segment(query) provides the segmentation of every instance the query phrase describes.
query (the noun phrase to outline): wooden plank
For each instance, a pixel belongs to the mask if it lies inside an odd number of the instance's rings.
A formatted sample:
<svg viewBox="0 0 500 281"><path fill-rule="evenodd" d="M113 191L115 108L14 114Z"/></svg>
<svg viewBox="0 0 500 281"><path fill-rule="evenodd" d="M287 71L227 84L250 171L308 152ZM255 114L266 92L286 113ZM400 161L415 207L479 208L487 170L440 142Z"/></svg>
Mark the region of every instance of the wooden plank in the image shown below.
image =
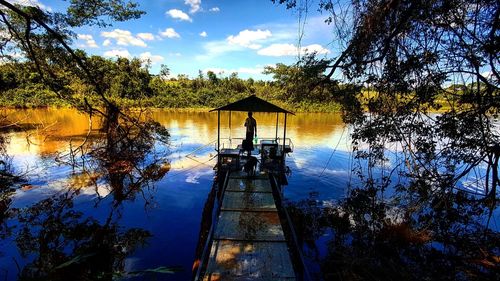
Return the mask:
<svg viewBox="0 0 500 281"><path fill-rule="evenodd" d="M250 177L249 177L247 173L243 171L235 171L230 174L230 178L233 179L233 178L236 179L263 179L268 180L269 178L270 177L266 174L261 174L257 171L255 175ZM240 162L244 163L245 161L243 160Z"/></svg>
<svg viewBox="0 0 500 281"><path fill-rule="evenodd" d="M268 179L250 179L252 180L244 179L236 179L230 178L228 182L227 191L234 191L257 192L267 192L272 193L271 185L270 184Z"/></svg>
<svg viewBox="0 0 500 281"><path fill-rule="evenodd" d="M285 241L285 239L278 214L277 212L251 212L229 211L221 211L215 233L215 239L244 240L253 240L257 241L261 240L270 241Z"/></svg>
<svg viewBox="0 0 500 281"><path fill-rule="evenodd" d="M228 280L241 281L258 280L285 281L296 280L294 271L284 234L274 200L268 175L258 175L254 178L248 178L241 172L231 173L224 195L222 206L212 240L211 251L203 280Z"/></svg>
<svg viewBox="0 0 500 281"><path fill-rule="evenodd" d="M243 192L236 192L226 191L223 202L222 206L222 210L242 210L265 211L275 211L276 207L272 193L265 193Z"/></svg>
<svg viewBox="0 0 500 281"><path fill-rule="evenodd" d="M272 243L262 242L239 242L224 240L215 240L212 246L206 274L204 280L272 280L276 281L281 280L295 280L295 276L287 246L285 242L276 242Z"/></svg>

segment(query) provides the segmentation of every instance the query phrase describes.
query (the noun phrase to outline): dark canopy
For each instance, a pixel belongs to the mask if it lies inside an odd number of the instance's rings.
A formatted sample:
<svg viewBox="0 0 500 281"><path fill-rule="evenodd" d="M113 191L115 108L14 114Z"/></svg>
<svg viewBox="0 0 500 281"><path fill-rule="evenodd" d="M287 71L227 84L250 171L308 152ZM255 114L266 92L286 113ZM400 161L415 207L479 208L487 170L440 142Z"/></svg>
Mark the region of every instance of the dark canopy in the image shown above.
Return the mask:
<svg viewBox="0 0 500 281"><path fill-rule="evenodd" d="M227 105L209 111L241 111L264 112L274 112L287 113L294 114L294 113L281 108L275 105L257 97L254 95L248 97Z"/></svg>

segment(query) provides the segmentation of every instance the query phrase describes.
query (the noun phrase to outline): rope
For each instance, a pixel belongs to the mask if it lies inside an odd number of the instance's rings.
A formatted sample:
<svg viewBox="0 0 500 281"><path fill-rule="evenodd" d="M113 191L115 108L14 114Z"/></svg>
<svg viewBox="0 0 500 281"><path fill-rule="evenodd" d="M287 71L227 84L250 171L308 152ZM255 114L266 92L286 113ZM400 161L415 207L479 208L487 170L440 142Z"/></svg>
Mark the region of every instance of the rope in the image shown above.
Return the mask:
<svg viewBox="0 0 500 281"><path fill-rule="evenodd" d="M335 147L330 156L322 171L318 176L319 177L321 177L325 171L329 164L340 143L341 139L342 140L346 127L344 126L343 130L338 142Z"/></svg>
<svg viewBox="0 0 500 281"><path fill-rule="evenodd" d="M171 178L194 169L202 165L207 165L205 164L211 161L218 156L216 154L208 160L204 162L200 162L200 163L192 167L186 169L180 170L176 173L169 176Z"/></svg>
<svg viewBox="0 0 500 281"><path fill-rule="evenodd" d="M186 172L187 172L198 167L202 165L207 165L207 163L211 161L218 156L216 154L206 161L204 162L202 162L192 158L191 155L192 155L196 152L212 144L218 140L213 140L208 143L197 148L193 151L187 154L182 157L178 158L180 160L184 158L187 158L191 160L200 163L192 167L186 169L182 169L180 170L176 173L170 175L170 177L174 177Z"/></svg>
<svg viewBox="0 0 500 281"><path fill-rule="evenodd" d="M218 140L213 140L208 143L197 148L193 151L185 155L184 157L188 157L198 151L216 142Z"/></svg>

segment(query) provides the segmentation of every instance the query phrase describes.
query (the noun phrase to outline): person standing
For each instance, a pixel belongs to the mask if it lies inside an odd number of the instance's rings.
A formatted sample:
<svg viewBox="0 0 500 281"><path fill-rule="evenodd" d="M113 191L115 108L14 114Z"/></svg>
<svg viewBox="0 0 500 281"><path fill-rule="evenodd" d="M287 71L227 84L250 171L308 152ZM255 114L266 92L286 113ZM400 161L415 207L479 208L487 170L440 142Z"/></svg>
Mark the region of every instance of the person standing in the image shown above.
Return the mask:
<svg viewBox="0 0 500 281"><path fill-rule="evenodd" d="M257 124L256 120L252 117L252 111L248 112L248 117L245 122L246 132L246 138L245 138L247 146L246 149L248 151L248 155L250 156L253 149L253 140L254 136L257 137Z"/></svg>

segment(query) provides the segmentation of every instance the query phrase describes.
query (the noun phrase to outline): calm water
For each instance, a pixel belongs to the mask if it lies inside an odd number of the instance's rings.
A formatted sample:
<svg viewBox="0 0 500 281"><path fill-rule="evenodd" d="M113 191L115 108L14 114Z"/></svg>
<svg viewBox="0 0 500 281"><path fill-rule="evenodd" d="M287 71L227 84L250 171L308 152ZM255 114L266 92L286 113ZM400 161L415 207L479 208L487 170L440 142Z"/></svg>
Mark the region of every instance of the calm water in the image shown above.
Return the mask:
<svg viewBox="0 0 500 281"><path fill-rule="evenodd" d="M14 170L25 178L10 196L10 207L15 214L4 221L0 243L0 280L15 280L21 271L44 266L43 261L58 255L78 256L82 253L67 253L95 246L95 233L103 233L104 246L98 243L98 247L111 247L116 254L105 262L121 266L127 273L166 266L178 266L183 270L172 275L161 275L161 280L189 280L198 242L203 210L211 188L214 174L213 169L214 144L217 134L217 113L170 111L153 111L152 117L167 128L171 136L168 145L156 143L151 152L143 157L149 161L154 157L162 165L170 165L170 170L163 176L141 184L140 190L133 194L126 193L120 201L109 185L110 179L98 173L83 174L60 159L69 151L69 146L76 147L81 143L82 136L87 134L89 127L88 116L66 109L25 110L5 111L9 119L23 125L35 125L31 130L9 133L7 149ZM289 183L285 190L285 197L290 203L312 198L323 204L332 204L345 195L352 163L347 129L342 122L339 114L298 114L288 118L287 136L293 140L295 150L286 161L292 172L288 179ZM222 115L222 137L244 137L244 114L232 114L232 129L228 123L228 115ZM275 137L276 114L256 114L259 137ZM326 250L327 232L316 241L320 256ZM121 183L135 184L133 179L122 178ZM312 258L309 263L313 271L317 267ZM283 134L280 122L279 135ZM65 232L62 238L57 234Z"/></svg>

